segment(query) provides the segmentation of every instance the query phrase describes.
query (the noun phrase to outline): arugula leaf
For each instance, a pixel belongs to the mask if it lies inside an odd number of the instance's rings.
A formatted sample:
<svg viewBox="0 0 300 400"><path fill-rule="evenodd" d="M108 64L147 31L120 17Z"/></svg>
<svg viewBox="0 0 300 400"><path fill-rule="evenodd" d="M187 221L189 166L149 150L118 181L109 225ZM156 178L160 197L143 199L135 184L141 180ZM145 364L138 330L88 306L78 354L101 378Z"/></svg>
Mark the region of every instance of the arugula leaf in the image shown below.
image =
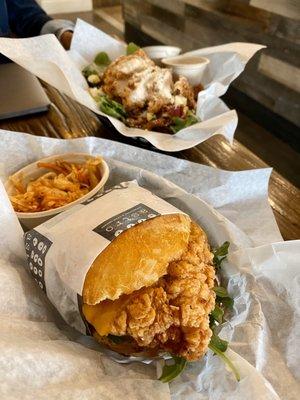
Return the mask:
<svg viewBox="0 0 300 400"><path fill-rule="evenodd" d="M113 100L108 98L106 95L101 95L103 96L100 96L98 104L101 111L106 114L116 118L123 121L126 116L126 113L122 105L122 104L119 103Z"/></svg>
<svg viewBox="0 0 300 400"><path fill-rule="evenodd" d="M162 374L159 379L161 381L165 383L169 382L176 378L183 370L188 362L182 357L172 355L173 360L173 364L165 364L163 368Z"/></svg>
<svg viewBox="0 0 300 400"><path fill-rule="evenodd" d="M94 66L93 64L89 64L91 65L87 65L82 71L82 75L83 74L85 78L87 78L91 75L98 75L98 71L97 70Z"/></svg>
<svg viewBox="0 0 300 400"><path fill-rule="evenodd" d="M96 63L92 63L88 65L82 70L82 72L83 76L87 79L90 75L97 75L101 76L106 68L108 66L106 65L97 65Z"/></svg>
<svg viewBox="0 0 300 400"><path fill-rule="evenodd" d="M103 66L104 65L106 66L110 64L111 62L111 61L107 53L105 52L100 52L95 56L94 60L94 63L99 66Z"/></svg>
<svg viewBox="0 0 300 400"><path fill-rule="evenodd" d="M237 381L239 382L241 378L240 379L240 375L237 369L232 362L225 354L212 344L209 344L209 348L217 355L222 359L222 360L229 368L233 373L234 374Z"/></svg>
<svg viewBox="0 0 300 400"><path fill-rule="evenodd" d="M220 267L223 260L227 257L228 253L228 249L230 245L231 244L227 241L225 241L221 246L217 248L212 251L214 255L213 262L216 268L218 268Z"/></svg>
<svg viewBox="0 0 300 400"><path fill-rule="evenodd" d="M113 343L118 344L122 343L127 340L125 336L118 336L109 334L107 337L109 337L107 338L113 342Z"/></svg>
<svg viewBox="0 0 300 400"><path fill-rule="evenodd" d="M221 339L214 331L210 341L210 345L211 345L218 349L219 351L224 352L226 351L228 346L228 342L222 339Z"/></svg>
<svg viewBox="0 0 300 400"><path fill-rule="evenodd" d="M182 129L183 129L196 123L199 122L197 117L192 113L190 113L185 119L178 117L174 117L172 120L173 124L170 127L174 134L175 133L176 133Z"/></svg>
<svg viewBox="0 0 300 400"><path fill-rule="evenodd" d="M215 286L217 287L213 287L213 289L218 297L222 298L229 297L229 295L226 288L219 286Z"/></svg>
<svg viewBox="0 0 300 400"><path fill-rule="evenodd" d="M220 286L218 286L213 288L217 296L217 302L225 308L232 308L234 303L234 301L230 296L225 288Z"/></svg>
<svg viewBox="0 0 300 400"><path fill-rule="evenodd" d="M213 288L217 295L217 302L224 308L232 308L234 303L234 301L229 295L226 289L221 287Z"/></svg>
<svg viewBox="0 0 300 400"><path fill-rule="evenodd" d="M228 296L229 297L222 298L220 301L222 305L225 309L227 308L232 309L234 304L234 300L232 298Z"/></svg>
<svg viewBox="0 0 300 400"><path fill-rule="evenodd" d="M230 359L224 354L228 347L228 342L219 338L219 337L214 331L210 342L208 347L217 355L221 358L223 362L227 365L234 374L238 382L239 380L240 382L240 375L238 371Z"/></svg>
<svg viewBox="0 0 300 400"><path fill-rule="evenodd" d="M129 55L130 55L134 53L135 52L140 49L140 47L134 43L132 42L131 42L127 45L126 54Z"/></svg>
<svg viewBox="0 0 300 400"><path fill-rule="evenodd" d="M212 318L216 321L221 324L223 320L224 311L221 307L216 304L215 307L215 308L210 314Z"/></svg>
<svg viewBox="0 0 300 400"><path fill-rule="evenodd" d="M214 287L213 289L217 295L215 309L211 312L210 317L210 327L213 327L215 324L217 321L220 325L223 321L224 314L226 310L226 309L230 308L231 309L233 307L234 301L229 295L226 289L222 287Z"/></svg>

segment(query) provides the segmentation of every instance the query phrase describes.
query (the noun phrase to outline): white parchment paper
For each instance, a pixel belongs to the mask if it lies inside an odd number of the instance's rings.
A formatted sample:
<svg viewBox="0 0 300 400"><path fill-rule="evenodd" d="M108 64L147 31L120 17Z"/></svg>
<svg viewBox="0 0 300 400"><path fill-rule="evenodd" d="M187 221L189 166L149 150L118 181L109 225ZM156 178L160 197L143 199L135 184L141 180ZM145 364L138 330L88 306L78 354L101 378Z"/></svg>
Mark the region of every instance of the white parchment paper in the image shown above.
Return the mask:
<svg viewBox="0 0 300 400"><path fill-rule="evenodd" d="M168 386L155 380L155 371L152 366L139 363L120 365L98 351L99 347L89 339L71 330L63 323L42 292L25 270L22 231L3 189L0 184L0 311L0 397L11 399L100 399L115 399L125 397L132 399L171 399L177 400L264 399L274 399L290 400L298 398L299 360L299 269L300 241L282 242L267 200L267 188L270 170L234 172L221 171L143 150L97 138L61 140L37 137L13 132L0 131L1 138L0 151L3 177L31 161L49 155L78 150L103 155L111 167L110 186L125 180L136 179L140 184L179 208L189 213L207 229L212 243L217 244L227 237L232 243L228 259L223 268L223 274L227 277L229 291L236 301L231 319L223 327L221 337L230 340L230 356L237 365L242 377L241 381L237 383L218 358L209 353L202 361L190 364L182 376ZM182 185L189 193L162 177ZM160 176L155 175L145 169L159 172ZM215 210L203 200L214 206Z"/></svg>
<svg viewBox="0 0 300 400"><path fill-rule="evenodd" d="M192 147L217 134L223 134L231 143L237 124L237 115L234 110L230 110L219 97L224 94L231 82L243 71L246 64L253 55L265 46L248 43L235 43L198 50L210 60L203 81L205 89L199 95L197 105L197 114L202 121L173 135L127 127L122 122L99 111L96 104L88 92L87 84L80 71L91 62L99 51L106 51L112 60L125 52L125 45L84 21L78 20L75 29L70 52L65 51L54 35L47 35L25 39L16 39L0 38L0 52L45 81L84 105L99 115L108 119L121 134L128 137L142 137L159 149L166 151L178 151Z"/></svg>

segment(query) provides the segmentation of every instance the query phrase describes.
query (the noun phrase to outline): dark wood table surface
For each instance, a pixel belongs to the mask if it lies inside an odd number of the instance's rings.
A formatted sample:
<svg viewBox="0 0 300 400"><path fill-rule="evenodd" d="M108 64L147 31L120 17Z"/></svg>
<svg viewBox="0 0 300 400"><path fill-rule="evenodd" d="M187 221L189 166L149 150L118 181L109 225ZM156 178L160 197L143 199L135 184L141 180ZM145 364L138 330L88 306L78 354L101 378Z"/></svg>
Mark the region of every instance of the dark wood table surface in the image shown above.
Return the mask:
<svg viewBox="0 0 300 400"><path fill-rule="evenodd" d="M8 130L26 132L31 134L64 139L93 136L119 141L137 146L137 142L127 138L103 126L95 114L47 84L43 84L51 103L50 109L47 113L15 119L0 121L0 128ZM235 171L269 167L266 163L243 145L235 139L232 146L221 136L217 135L191 149L170 154L176 157L222 169ZM285 240L300 239L300 190L273 169L269 189L269 200L282 235Z"/></svg>

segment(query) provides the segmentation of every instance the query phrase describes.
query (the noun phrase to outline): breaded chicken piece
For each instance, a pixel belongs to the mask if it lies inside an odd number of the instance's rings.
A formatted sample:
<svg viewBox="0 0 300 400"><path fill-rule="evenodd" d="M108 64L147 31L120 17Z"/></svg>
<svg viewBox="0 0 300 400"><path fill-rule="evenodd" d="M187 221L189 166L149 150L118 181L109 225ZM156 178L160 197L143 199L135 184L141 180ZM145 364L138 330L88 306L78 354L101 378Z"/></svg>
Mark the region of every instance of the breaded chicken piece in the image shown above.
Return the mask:
<svg viewBox="0 0 300 400"><path fill-rule="evenodd" d="M104 78L108 78L108 75L114 75L116 79L122 79L132 75L134 73L139 72L147 68L156 65L146 54L141 48L132 54L128 55L121 56L114 60L109 66L104 73Z"/></svg>
<svg viewBox="0 0 300 400"><path fill-rule="evenodd" d="M209 327L209 315L214 308L215 302L215 294L212 289L214 285L215 273L212 263L213 257L209 247L205 233L193 222L188 247L181 260L170 263L168 269L168 274L161 278L155 286L143 288L129 295L124 295L119 299L120 309L112 324L110 334L120 336L128 336L134 339L135 346L141 350L153 349L167 351L182 356L191 361L198 359L206 352L212 333Z"/></svg>
<svg viewBox="0 0 300 400"><path fill-rule="evenodd" d="M143 50L139 49L134 53L130 55L126 56L126 55L119 57L108 66L103 75L103 81L102 90L107 94L114 98L121 98L125 97L124 90L128 85L128 79L135 74L143 71L150 67L154 67L155 65L153 61L148 57Z"/></svg>
<svg viewBox="0 0 300 400"><path fill-rule="evenodd" d="M148 111L154 113L160 110L163 106L174 102L174 97L172 93L173 87L173 82L171 70L166 68L161 68L155 65L153 61L140 49L133 54L128 56L121 56L108 66L103 76L103 83L102 90L111 97L120 101L124 106L126 110L130 110L144 108L146 105L149 109Z"/></svg>
<svg viewBox="0 0 300 400"><path fill-rule="evenodd" d="M174 94L177 95L187 98L187 105L191 108L195 108L196 104L195 100L194 91L192 87L189 83L186 77L180 76L178 80L175 82L174 87Z"/></svg>
<svg viewBox="0 0 300 400"><path fill-rule="evenodd" d="M161 68L156 66L147 68L143 71L134 74L129 78L127 86L124 93L123 103L126 109L132 109L136 107L142 108L147 104L147 112L155 113L158 111L165 105L171 104L174 101L172 93L173 85L171 70Z"/></svg>

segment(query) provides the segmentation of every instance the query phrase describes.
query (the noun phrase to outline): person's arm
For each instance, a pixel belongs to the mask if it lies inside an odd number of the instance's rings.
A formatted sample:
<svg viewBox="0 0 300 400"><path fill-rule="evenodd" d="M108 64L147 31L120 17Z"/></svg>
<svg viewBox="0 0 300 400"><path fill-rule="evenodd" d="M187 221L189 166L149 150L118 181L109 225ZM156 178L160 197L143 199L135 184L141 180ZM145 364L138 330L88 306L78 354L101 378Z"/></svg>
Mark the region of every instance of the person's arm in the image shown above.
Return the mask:
<svg viewBox="0 0 300 400"><path fill-rule="evenodd" d="M14 33L19 37L28 37L51 33L55 34L65 48L68 49L70 45L74 28L74 23L68 20L54 19L47 15L43 9L33 0L7 0L7 8L10 27L13 33Z"/></svg>
<svg viewBox="0 0 300 400"><path fill-rule="evenodd" d="M67 20L55 19L47 22L45 24L42 28L40 34L45 34L54 33L57 37L63 46L64 48L69 49L70 47L71 42L74 28L74 23Z"/></svg>
<svg viewBox="0 0 300 400"><path fill-rule="evenodd" d="M51 17L47 15L43 9L33 0L6 0L9 23L11 31L19 37L28 37L35 36L39 35L43 27L47 22L51 20Z"/></svg>

